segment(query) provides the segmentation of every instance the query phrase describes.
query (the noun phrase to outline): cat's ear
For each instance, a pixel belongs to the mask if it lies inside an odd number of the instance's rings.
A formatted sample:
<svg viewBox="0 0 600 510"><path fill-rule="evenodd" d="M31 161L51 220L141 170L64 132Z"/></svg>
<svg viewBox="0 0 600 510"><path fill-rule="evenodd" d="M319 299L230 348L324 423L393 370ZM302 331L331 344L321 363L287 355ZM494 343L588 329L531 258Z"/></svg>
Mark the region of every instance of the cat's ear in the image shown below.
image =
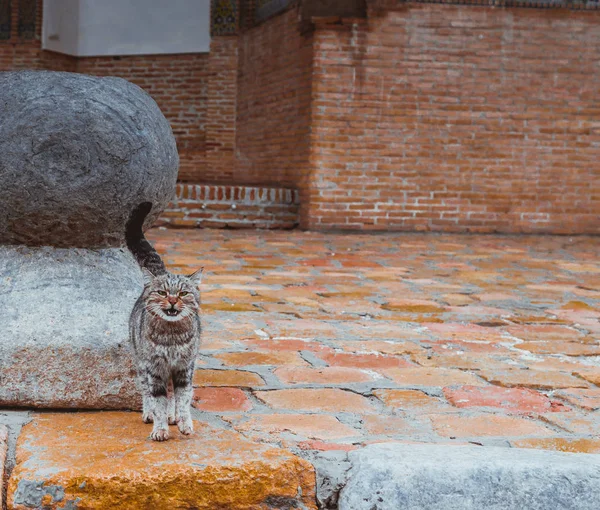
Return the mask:
<svg viewBox="0 0 600 510"><path fill-rule="evenodd" d="M152 272L145 268L142 268L142 272L144 284L144 286L148 286L151 284L155 277Z"/></svg>
<svg viewBox="0 0 600 510"><path fill-rule="evenodd" d="M199 287L200 284L202 279L204 267L202 267L186 277L192 282L192 283L195 287Z"/></svg>

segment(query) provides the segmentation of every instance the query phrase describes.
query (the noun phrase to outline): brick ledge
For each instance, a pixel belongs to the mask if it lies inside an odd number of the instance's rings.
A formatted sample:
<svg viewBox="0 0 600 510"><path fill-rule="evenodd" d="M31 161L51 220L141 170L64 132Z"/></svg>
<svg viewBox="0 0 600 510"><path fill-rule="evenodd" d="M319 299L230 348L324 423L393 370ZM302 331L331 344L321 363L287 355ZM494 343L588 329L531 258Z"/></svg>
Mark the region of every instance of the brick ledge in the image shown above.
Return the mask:
<svg viewBox="0 0 600 510"><path fill-rule="evenodd" d="M283 188L229 185L214 185L177 183L176 198L170 203L157 223L157 226L180 228L250 228L273 229L292 229L298 225L299 195L298 190Z"/></svg>

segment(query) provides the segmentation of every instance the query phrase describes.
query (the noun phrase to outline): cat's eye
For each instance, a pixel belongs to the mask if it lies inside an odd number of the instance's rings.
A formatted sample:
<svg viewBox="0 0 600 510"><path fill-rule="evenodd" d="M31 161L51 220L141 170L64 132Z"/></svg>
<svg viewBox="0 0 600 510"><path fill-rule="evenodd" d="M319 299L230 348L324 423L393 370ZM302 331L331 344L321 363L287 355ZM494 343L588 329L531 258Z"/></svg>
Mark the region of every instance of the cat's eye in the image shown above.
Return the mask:
<svg viewBox="0 0 600 510"><path fill-rule="evenodd" d="M181 291L180 293L179 291L179 296L183 297L189 294L187 291Z"/></svg>
<svg viewBox="0 0 600 510"><path fill-rule="evenodd" d="M161 296L165 297L167 296L167 292L163 291L157 291L157 293Z"/></svg>

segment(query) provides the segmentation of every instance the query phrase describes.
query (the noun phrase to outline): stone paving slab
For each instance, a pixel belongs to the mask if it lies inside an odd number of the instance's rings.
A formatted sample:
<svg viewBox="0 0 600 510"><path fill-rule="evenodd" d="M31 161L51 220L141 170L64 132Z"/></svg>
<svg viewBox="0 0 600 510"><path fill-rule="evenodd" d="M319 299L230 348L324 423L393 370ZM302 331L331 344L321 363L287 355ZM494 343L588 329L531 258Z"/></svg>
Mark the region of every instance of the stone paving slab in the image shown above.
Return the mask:
<svg viewBox="0 0 600 510"><path fill-rule="evenodd" d="M24 427L17 442L16 455L17 464L11 475L8 491L8 508L22 510L34 508L49 510L57 508L118 509L128 510L150 508L169 510L176 508L214 509L219 508L237 509L314 508L314 471L309 463L282 449L250 442L239 434L217 429L201 422L195 422L196 433L189 437L174 433L174 438L165 443L155 443L148 438L152 425L143 424L138 413L106 412L102 413L51 413L34 415L33 420Z"/></svg>

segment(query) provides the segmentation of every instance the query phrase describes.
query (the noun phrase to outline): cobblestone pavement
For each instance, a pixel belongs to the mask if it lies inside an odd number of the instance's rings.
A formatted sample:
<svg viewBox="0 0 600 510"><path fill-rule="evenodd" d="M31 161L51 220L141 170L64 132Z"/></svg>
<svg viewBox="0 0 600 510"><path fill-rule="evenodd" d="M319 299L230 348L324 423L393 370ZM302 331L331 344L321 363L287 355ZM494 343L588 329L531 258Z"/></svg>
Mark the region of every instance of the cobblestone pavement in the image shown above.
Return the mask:
<svg viewBox="0 0 600 510"><path fill-rule="evenodd" d="M600 453L600 266L598 238L475 236L415 234L349 235L285 231L153 230L149 236L173 272L186 272L205 265L203 292L204 341L195 376L195 407L213 424L236 430L249 439L297 450L350 450L369 443L387 441L449 442Z"/></svg>
<svg viewBox="0 0 600 510"><path fill-rule="evenodd" d="M167 443L153 443L147 436L152 426L141 423L140 412L0 412L11 433L0 424L0 478L6 482L6 508L118 508L231 508L333 508L349 473L350 459L363 446L386 442L464 444L600 453L600 270L598 238L474 236L412 234L344 235L280 231L154 230L149 235L173 272L190 272L203 265L206 271L203 289L204 340L195 375L195 432L191 437L175 433ZM560 478L594 484L596 467ZM539 483L554 487L548 458L541 462ZM520 489L524 500L537 492ZM514 490L510 475L501 482ZM506 450L490 449L490 456ZM379 480L378 470L368 475ZM570 456L571 466L581 465Z"/></svg>

